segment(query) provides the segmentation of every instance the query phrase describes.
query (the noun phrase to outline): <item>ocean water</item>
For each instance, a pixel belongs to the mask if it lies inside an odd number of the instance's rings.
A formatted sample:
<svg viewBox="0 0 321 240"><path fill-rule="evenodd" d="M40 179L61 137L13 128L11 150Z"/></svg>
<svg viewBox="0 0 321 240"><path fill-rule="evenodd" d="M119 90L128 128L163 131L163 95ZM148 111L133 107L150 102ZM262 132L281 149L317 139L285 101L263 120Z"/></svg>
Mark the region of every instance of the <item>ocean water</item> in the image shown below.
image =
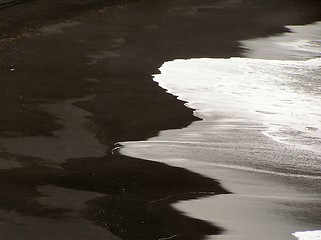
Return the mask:
<svg viewBox="0 0 321 240"><path fill-rule="evenodd" d="M154 76L154 80L163 88L174 95L187 102L190 107L196 109L195 114L206 121L210 121L218 115L222 115L258 123L264 128L263 133L278 141L304 149L308 149L320 154L321 150L321 22L305 26L288 26L290 33L263 39L250 40L242 42L245 58L215 59L198 59L176 60L164 63L160 68L161 74ZM268 58L263 60L262 56Z"/></svg>
<svg viewBox="0 0 321 240"><path fill-rule="evenodd" d="M312 24L306 25L296 25L286 26L289 32L278 35L265 38L252 39L241 41L242 48L244 49L243 56L250 58L275 59L282 60L304 60L321 57L321 22L317 22Z"/></svg>
<svg viewBox="0 0 321 240"><path fill-rule="evenodd" d="M138 143L150 146L154 145L167 147L180 148L190 146L203 150L192 160L197 162L270 173L321 179L321 40L321 21L307 26L288 26L290 33L286 33L261 39L246 40L241 42L244 50L243 57L222 59L218 58L208 59L179 59L164 63L160 68L161 74L154 75L154 79L163 89L184 101L188 107L195 109L194 114L204 120L192 123L187 129L161 132L158 137L152 138L145 142L127 142L121 152L127 154L130 145L132 149L137 146L136 153L143 150ZM233 161L234 158L217 160L205 156L222 151L222 155L226 154L226 149L242 151L245 156L240 160ZM262 58L268 54L260 49L270 49L267 60ZM167 157L160 150L159 159ZM268 137L271 141L263 139L263 135ZM262 151L266 157L262 159ZM147 157L149 152L143 152ZM225 139L228 134L230 139ZM180 155L178 159L185 157ZM239 156L234 154L235 158Z"/></svg>
<svg viewBox="0 0 321 240"><path fill-rule="evenodd" d="M163 131L157 137L142 141L121 143L124 147L119 150L122 154L170 164L180 166L202 165L209 169L217 167L284 177L288 181L293 182L300 178L308 186L313 186L314 200L319 198L321 186L321 51L321 21L312 24L301 26L288 26L289 32L282 34L265 38L245 40L241 42L243 53L243 57L222 59L218 58L180 59L164 63L160 68L161 73L154 76L154 80L169 93L174 95L185 102L188 107L195 109L194 114L203 120L193 123L185 129ZM292 234L301 240L321 239L312 218L313 213L321 210L317 205L315 208L306 208L310 213L311 224L306 224L309 220L302 221L299 225L290 226L285 234L290 240ZM255 223L260 227L265 223L260 217ZM298 199L309 194L305 194L294 197ZM242 238L239 234L237 239L251 239L246 237ZM283 189L278 194L282 194Z"/></svg>

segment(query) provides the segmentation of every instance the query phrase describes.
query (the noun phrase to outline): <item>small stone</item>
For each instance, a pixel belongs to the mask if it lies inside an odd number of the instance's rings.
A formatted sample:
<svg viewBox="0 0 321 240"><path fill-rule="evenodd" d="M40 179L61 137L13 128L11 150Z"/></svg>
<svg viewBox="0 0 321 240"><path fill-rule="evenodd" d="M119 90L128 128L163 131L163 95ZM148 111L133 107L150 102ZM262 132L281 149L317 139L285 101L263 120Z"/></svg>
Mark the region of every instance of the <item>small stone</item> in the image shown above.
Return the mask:
<svg viewBox="0 0 321 240"><path fill-rule="evenodd" d="M9 65L9 68L11 72L15 71L15 67L14 69L13 65Z"/></svg>

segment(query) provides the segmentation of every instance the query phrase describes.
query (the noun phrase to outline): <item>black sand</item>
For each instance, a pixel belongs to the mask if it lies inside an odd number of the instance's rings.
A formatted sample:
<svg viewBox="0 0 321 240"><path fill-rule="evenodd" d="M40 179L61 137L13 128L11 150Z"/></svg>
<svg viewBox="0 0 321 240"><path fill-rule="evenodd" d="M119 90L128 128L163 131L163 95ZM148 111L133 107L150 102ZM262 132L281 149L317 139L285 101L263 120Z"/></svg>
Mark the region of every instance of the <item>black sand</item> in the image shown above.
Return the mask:
<svg viewBox="0 0 321 240"><path fill-rule="evenodd" d="M202 239L207 235L222 233L219 226L185 216L169 206L174 202L217 194L229 193L216 181L186 170L165 165L122 156L112 151L118 141L140 140L155 136L160 130L185 127L193 121L197 120L181 101L166 93L153 82L151 76L164 61L180 58L203 57L228 57L240 55L239 40L285 32L284 25L310 23L320 18L320 1L234 1L167 1L123 2L119 5L115 2L101 11L92 9L104 6L105 2L89 3L77 3L78 8L68 2L53 6L38 2L26 3L36 5L30 9L25 3L0 10L3 18L2 36L21 36L21 32L30 32L30 36L25 36L6 42L1 52L0 93L0 140L1 148L0 159L3 163L0 172L0 209L4 212L14 212L22 215L63 221L67 213L75 211L66 207L48 207L38 199L45 196L39 191L39 186L54 186L77 190L99 193L107 195L86 202L87 207L76 218L85 218L107 229L123 239ZM50 105L76 98L72 105L63 105L71 114L54 109ZM29 239L21 232L3 232L2 239ZM52 26L37 34L35 30L48 23L62 20L70 20L64 25ZM22 12L28 7L29 14L19 14L10 24L9 15ZM72 118L76 122L82 119L83 127L74 126ZM58 239L53 233L39 238ZM71 136L82 136L82 141L73 140ZM87 111L78 114L78 107ZM37 239L34 234L30 239ZM75 239L69 236L65 239Z"/></svg>

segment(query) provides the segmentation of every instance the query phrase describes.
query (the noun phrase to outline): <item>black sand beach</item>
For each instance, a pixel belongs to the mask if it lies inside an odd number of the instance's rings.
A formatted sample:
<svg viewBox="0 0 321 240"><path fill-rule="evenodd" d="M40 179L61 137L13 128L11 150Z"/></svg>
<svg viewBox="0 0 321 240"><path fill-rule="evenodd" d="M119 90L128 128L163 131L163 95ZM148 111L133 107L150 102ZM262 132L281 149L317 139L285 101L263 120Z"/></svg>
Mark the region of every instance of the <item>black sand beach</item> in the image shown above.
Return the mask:
<svg viewBox="0 0 321 240"><path fill-rule="evenodd" d="M93 1L61 2L35 1L11 5L0 10L2 46L0 56L0 113L0 194L0 239L188 239L195 240L222 233L223 229L210 223L186 216L169 205L182 200L199 198L212 195L229 193L228 189L223 189L219 182L187 170L158 163L121 156L114 150L118 141L141 140L157 135L160 130L182 128L197 120L193 115L193 111L171 95L167 94L152 81L152 76L163 62L178 58L239 56L241 52L238 41L285 32L285 24L306 24L320 19L320 1L229 1L189 0L175 1L126 1L116 2Z"/></svg>

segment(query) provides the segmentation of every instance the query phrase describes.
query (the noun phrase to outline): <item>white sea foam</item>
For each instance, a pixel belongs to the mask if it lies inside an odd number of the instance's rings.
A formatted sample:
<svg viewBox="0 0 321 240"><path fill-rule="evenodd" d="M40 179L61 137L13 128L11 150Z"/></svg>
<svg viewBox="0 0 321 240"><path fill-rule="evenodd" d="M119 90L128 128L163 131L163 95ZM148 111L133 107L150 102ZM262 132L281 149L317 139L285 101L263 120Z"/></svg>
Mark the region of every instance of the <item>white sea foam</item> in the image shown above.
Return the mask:
<svg viewBox="0 0 321 240"><path fill-rule="evenodd" d="M321 240L321 230L316 230L318 231L313 231L297 232L296 232L292 234L300 240Z"/></svg>
<svg viewBox="0 0 321 240"><path fill-rule="evenodd" d="M178 60L164 63L160 69L161 74L155 75L154 79L160 86L181 99L188 102L189 107L196 109L195 114L205 120L210 121L216 118L218 114L235 118L258 122L266 127L263 133L279 141L310 149L321 153L321 58L302 61L268 60L243 58L230 58L228 59L200 59Z"/></svg>

